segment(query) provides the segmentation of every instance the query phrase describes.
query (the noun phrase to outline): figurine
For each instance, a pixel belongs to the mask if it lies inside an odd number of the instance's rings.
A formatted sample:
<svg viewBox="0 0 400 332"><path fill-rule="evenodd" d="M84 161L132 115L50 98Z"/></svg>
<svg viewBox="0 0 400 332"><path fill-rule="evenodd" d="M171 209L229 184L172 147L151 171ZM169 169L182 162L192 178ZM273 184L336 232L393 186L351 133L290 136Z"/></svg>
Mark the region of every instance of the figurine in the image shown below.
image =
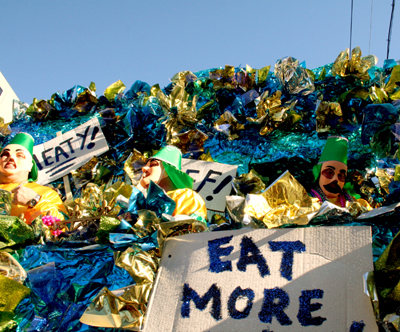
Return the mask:
<svg viewBox="0 0 400 332"><path fill-rule="evenodd" d="M49 187L43 186L35 183L38 177L38 171L37 166L33 158L33 150L34 140L32 136L26 133L17 133L11 142L0 151L0 189L6 190L13 193L11 212L11 216L19 216L23 213L25 221L29 224L37 217L48 212L52 215L60 219L64 219L63 213L68 214L57 192Z"/></svg>
<svg viewBox="0 0 400 332"><path fill-rule="evenodd" d="M176 206L173 216L182 214L197 217L202 220L206 221L207 215L207 210L204 200L196 192L192 190L193 186L193 179L187 174L181 171L181 165L182 153L176 146L166 146L148 160L146 164L142 169L142 177L137 188L143 192L148 189L151 180L163 189L171 199L175 200Z"/></svg>
<svg viewBox="0 0 400 332"><path fill-rule="evenodd" d="M322 154L317 165L313 166L313 172L315 185L314 189L311 189L311 195L318 198L321 204L326 200L340 207L346 207L346 202L358 202L369 210L372 209L365 200L352 197L344 188L347 174L348 139L338 136L330 136L327 140Z"/></svg>

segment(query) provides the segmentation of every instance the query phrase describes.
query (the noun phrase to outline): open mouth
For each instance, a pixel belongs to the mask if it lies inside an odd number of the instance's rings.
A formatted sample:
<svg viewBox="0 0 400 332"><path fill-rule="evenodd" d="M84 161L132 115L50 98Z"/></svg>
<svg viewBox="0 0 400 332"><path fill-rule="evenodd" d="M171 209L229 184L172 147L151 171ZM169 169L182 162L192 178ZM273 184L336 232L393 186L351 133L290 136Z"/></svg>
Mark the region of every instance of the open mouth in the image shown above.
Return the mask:
<svg viewBox="0 0 400 332"><path fill-rule="evenodd" d="M326 185L324 185L325 190L326 190L331 193L336 194L340 193L342 189L341 188L336 181L334 182L332 182Z"/></svg>
<svg viewBox="0 0 400 332"><path fill-rule="evenodd" d="M4 167L4 169L16 169L16 164L12 163L13 162L8 162Z"/></svg>

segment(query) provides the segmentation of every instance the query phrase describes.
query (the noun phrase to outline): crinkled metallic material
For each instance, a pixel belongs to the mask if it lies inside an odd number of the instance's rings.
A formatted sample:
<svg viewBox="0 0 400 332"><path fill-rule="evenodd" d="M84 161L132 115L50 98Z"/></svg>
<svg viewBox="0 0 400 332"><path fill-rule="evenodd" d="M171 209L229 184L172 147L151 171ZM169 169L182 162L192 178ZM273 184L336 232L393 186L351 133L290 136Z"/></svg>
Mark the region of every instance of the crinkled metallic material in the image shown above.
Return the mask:
<svg viewBox="0 0 400 332"><path fill-rule="evenodd" d="M32 226L28 225L22 220L17 217L11 216L0 216L0 249L13 246L17 244L22 244L29 240L34 240L35 236L34 230Z"/></svg>
<svg viewBox="0 0 400 332"><path fill-rule="evenodd" d="M30 294L30 289L18 282L10 278L8 278L0 274L0 312L12 312L17 306L21 300Z"/></svg>
<svg viewBox="0 0 400 332"><path fill-rule="evenodd" d="M28 272L28 280L32 280L29 286L34 294L24 300L17 308L15 320L19 323L19 330L27 330L33 326L38 319L42 322L48 321L42 331L50 331L59 329L63 331L80 330L84 326L78 321L91 300L103 287L114 290L131 285L133 281L128 272L114 265L114 254L108 247L90 246L75 248L60 247L57 251L54 246L30 246L18 254L20 263Z"/></svg>
<svg viewBox="0 0 400 332"><path fill-rule="evenodd" d="M0 252L0 275L2 275L13 280L22 284L23 284L27 276L26 272L14 257L9 254L10 253L4 252Z"/></svg>
<svg viewBox="0 0 400 332"><path fill-rule="evenodd" d="M349 48L339 54L334 63L332 67L332 75L338 75L344 77L350 75L355 76L362 80L369 80L370 78L367 70L376 64L378 60L375 56L371 55L365 57L361 57L362 55L361 49L357 46L352 50L351 59L349 61Z"/></svg>
<svg viewBox="0 0 400 332"><path fill-rule="evenodd" d="M232 182L237 194L244 197L249 193L252 194L260 194L266 187L266 183L268 183L269 179L261 176L252 168L249 173L240 175L240 176L233 179Z"/></svg>
<svg viewBox="0 0 400 332"><path fill-rule="evenodd" d="M232 113L228 111L225 111L218 120L214 123L214 127L217 131L221 132L227 136L229 141L230 140L238 139L240 131L244 130L245 126L242 124L238 122L238 121Z"/></svg>
<svg viewBox="0 0 400 332"><path fill-rule="evenodd" d="M286 91L287 90L290 94L308 95L314 91L314 85L313 80L308 71L300 65L298 60L294 58L289 56L278 60L275 66L274 72L275 76Z"/></svg>
<svg viewBox="0 0 400 332"><path fill-rule="evenodd" d="M139 182L142 175L142 168L146 165L147 159L144 155L135 149L131 152L131 153L128 158L124 163L124 169L127 174L132 182L132 184L136 186Z"/></svg>
<svg viewBox="0 0 400 332"><path fill-rule="evenodd" d="M170 144L171 144L177 147L181 150L183 154L189 153L196 154L204 152L204 143L209 137L201 131L197 129L191 129L191 130L177 134L171 139Z"/></svg>
<svg viewBox="0 0 400 332"><path fill-rule="evenodd" d="M301 116L294 111L293 110L297 100L293 100L282 105L281 104L281 100L282 92L279 90L269 97L269 93L267 89L260 97L256 99L258 103L256 108L257 112L257 117L256 119L249 117L246 119L251 123L255 123L261 126L260 135L264 135L269 134L276 128L285 122L287 122L290 126L301 120Z"/></svg>
<svg viewBox="0 0 400 332"><path fill-rule="evenodd" d="M134 280L136 284L153 283L157 272L160 260L160 254L158 250L153 250L146 252L142 250L137 246L132 246L134 247L129 248L123 252L114 252L115 265L124 269L131 275Z"/></svg>
<svg viewBox="0 0 400 332"><path fill-rule="evenodd" d="M3 137L7 136L11 134L11 130L9 126L9 124L4 123L4 120L1 116L0 118L0 136L4 136Z"/></svg>
<svg viewBox="0 0 400 332"><path fill-rule="evenodd" d="M119 81L115 82L105 89L104 94L104 95L109 101L113 101L115 98L117 94L122 93L125 89L126 87L121 80L117 80Z"/></svg>
<svg viewBox="0 0 400 332"><path fill-rule="evenodd" d="M329 132L333 126L340 122L343 115L340 104L336 102L330 102L322 101L319 105L316 111L317 131L318 133Z"/></svg>
<svg viewBox="0 0 400 332"><path fill-rule="evenodd" d="M80 319L82 323L94 326L124 329L128 329L141 328L143 324L150 292L152 288L153 283L145 283L145 284L129 286L118 290L112 291L105 287L100 291L86 310Z"/></svg>
<svg viewBox="0 0 400 332"><path fill-rule="evenodd" d="M255 205L248 204L245 208L245 213L258 219L263 221L268 228L274 228L286 224L307 224L309 219L306 215L318 210L320 206L317 204L313 203L312 199L307 193L302 185L287 171L266 189L260 196L260 198L264 199L264 203Z"/></svg>

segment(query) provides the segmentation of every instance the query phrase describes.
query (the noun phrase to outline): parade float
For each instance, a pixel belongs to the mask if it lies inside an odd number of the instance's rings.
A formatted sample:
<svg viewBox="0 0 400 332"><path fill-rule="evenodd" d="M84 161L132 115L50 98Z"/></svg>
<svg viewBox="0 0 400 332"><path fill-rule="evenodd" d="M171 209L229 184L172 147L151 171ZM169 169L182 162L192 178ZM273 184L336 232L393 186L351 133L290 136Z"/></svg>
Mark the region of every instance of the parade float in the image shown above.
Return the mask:
<svg viewBox="0 0 400 332"><path fill-rule="evenodd" d="M169 85L163 88L137 80L129 89L120 81L113 83L98 97L94 83L55 93L48 100L36 100L30 105L14 101L13 120L0 126L0 144L3 149L21 132L30 134L35 142L32 157L38 168L38 184L49 187L62 198L65 210L61 218L45 211L31 220L24 214L10 215L11 196L2 195L0 223L0 331L110 331L119 329L154 331L231 331L249 328L262 331L379 331L398 331L400 300L397 250L400 212L400 120L400 63L387 59L380 68L374 56L362 57L360 48L341 52L333 63L311 70L292 57L281 58L275 65L257 69L228 66L196 72L182 71L173 76ZM165 146L174 146L182 152L181 164L173 167L193 178L193 190L205 201L206 215L174 213L177 202L155 184L150 184L145 195L139 189L143 166ZM319 163L326 142L333 136L346 139L346 177L344 187L349 196L338 205L312 194L316 179L312 168Z"/></svg>

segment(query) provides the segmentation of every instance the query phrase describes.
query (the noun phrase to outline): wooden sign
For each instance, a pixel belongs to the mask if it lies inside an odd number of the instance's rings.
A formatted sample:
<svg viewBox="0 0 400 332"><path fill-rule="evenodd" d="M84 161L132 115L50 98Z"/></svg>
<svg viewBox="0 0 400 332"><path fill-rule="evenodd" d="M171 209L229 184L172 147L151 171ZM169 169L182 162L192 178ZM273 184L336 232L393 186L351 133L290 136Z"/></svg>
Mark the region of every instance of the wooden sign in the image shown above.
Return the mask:
<svg viewBox="0 0 400 332"><path fill-rule="evenodd" d="M222 212L225 210L226 198L230 193L232 188L231 181L236 175L238 166L223 164L215 162L209 162L190 159L182 159L182 171L185 172L194 179L193 189L204 199L207 209L210 210Z"/></svg>
<svg viewBox="0 0 400 332"><path fill-rule="evenodd" d="M58 179L88 162L93 156L102 154L109 149L103 133L102 133L98 119L95 117L87 122L43 144L34 146L33 153L39 171L39 175L37 183L42 184L46 184Z"/></svg>
<svg viewBox="0 0 400 332"><path fill-rule="evenodd" d="M326 227L283 229L264 229L212 232L186 235L167 239L163 252L161 263L147 311L144 331L257 331L261 332L308 331L378 331L369 297L364 293L363 274L373 270L370 226L356 227Z"/></svg>

